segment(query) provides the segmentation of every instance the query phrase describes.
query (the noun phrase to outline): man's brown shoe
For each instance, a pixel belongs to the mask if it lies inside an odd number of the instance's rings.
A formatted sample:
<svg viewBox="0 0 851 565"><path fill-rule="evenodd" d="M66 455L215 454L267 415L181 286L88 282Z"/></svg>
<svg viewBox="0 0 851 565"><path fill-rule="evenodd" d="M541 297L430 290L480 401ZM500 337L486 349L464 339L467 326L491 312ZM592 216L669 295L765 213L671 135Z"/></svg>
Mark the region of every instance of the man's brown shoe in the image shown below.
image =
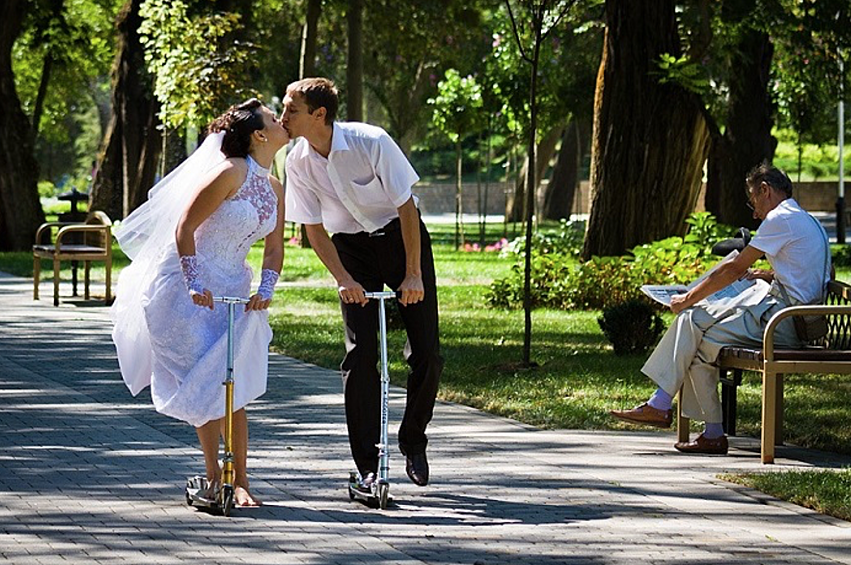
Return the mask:
<svg viewBox="0 0 851 565"><path fill-rule="evenodd" d="M673 446L678 450L684 453L726 455L728 451L728 441L726 436L722 436L712 439L706 438L702 434L697 437L695 441L687 442L678 442Z"/></svg>
<svg viewBox="0 0 851 565"><path fill-rule="evenodd" d="M610 411L611 415L619 419L635 424L652 426L662 428L670 428L673 420L672 409L664 410L656 409L646 403L630 410L614 410Z"/></svg>

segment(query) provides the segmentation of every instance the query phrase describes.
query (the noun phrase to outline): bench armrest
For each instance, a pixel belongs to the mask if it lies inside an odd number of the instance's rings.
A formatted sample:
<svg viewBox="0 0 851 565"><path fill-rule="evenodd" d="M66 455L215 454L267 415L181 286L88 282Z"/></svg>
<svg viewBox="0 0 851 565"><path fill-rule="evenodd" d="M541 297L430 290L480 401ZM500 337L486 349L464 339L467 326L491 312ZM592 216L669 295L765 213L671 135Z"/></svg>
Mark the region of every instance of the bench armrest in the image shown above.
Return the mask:
<svg viewBox="0 0 851 565"><path fill-rule="evenodd" d="M772 316L767 325L764 333L763 346L765 361L774 361L774 334L779 323L787 318L795 316L832 315L851 315L851 305L799 305L784 308Z"/></svg>
<svg viewBox="0 0 851 565"><path fill-rule="evenodd" d="M37 245L41 240L41 235L45 230L49 230L55 227L61 227L76 225L83 225L78 222L47 222L40 225L37 231L35 237L35 241Z"/></svg>
<svg viewBox="0 0 851 565"><path fill-rule="evenodd" d="M96 233L101 232L107 239L106 246L109 250L111 242L111 226L86 224L73 224L61 228L57 234L55 240L55 246L58 251L61 244L61 240L66 234L73 233Z"/></svg>

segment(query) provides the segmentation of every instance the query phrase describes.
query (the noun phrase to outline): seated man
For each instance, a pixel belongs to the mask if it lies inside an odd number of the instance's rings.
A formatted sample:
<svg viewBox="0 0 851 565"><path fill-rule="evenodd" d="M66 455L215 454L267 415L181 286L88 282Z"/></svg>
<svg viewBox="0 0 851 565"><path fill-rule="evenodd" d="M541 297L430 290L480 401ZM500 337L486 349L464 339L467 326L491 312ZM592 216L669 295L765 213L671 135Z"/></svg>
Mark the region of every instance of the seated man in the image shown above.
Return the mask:
<svg viewBox="0 0 851 565"><path fill-rule="evenodd" d="M830 274L830 255L827 236L821 225L792 199L792 184L786 173L763 163L747 175L748 204L753 210L754 217L762 221L757 234L735 259L722 265L688 293L672 297L671 310L678 315L642 368L642 372L656 382L658 389L646 403L630 410L612 410L611 415L628 422L666 428L672 424L672 398L682 386L682 411L684 416L705 422L705 430L695 441L675 443L675 448L686 453L727 454L728 443L722 428L722 412L717 387L719 376L715 361L724 346L761 346L766 324L776 312L789 305L812 303L822 300ZM700 301L742 277L763 279L771 283L770 291L761 302L753 306L728 308L720 312ZM800 345L792 320L788 318L779 325L774 339L778 347L796 347ZM768 272L749 268L764 254L772 268Z"/></svg>

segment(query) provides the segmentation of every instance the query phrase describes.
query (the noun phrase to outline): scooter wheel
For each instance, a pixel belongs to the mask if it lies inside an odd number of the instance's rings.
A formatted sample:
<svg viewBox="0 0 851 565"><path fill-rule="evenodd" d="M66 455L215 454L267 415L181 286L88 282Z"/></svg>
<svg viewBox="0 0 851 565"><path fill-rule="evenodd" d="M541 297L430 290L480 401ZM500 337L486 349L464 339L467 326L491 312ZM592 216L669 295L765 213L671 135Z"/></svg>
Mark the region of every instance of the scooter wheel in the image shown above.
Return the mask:
<svg viewBox="0 0 851 565"><path fill-rule="evenodd" d="M351 501L355 500L355 492L354 494L353 489L350 485L348 488L348 493L350 501Z"/></svg>
<svg viewBox="0 0 851 565"><path fill-rule="evenodd" d="M221 501L221 510L223 516L229 516L233 507L234 495L233 487L228 485L222 486Z"/></svg>
<svg viewBox="0 0 851 565"><path fill-rule="evenodd" d="M378 484L378 495L379 507L383 510L387 508L389 496L389 484Z"/></svg>

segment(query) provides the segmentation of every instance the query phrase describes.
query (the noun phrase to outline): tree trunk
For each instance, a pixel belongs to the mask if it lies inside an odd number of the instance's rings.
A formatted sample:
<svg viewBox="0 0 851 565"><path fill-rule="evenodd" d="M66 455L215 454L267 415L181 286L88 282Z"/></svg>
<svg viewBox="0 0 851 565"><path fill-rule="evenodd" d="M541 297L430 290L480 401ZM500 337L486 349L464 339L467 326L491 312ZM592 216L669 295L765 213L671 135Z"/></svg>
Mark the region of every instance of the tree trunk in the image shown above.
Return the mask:
<svg viewBox="0 0 851 565"><path fill-rule="evenodd" d="M488 200L490 185L490 175L492 155L492 134L490 122L490 116L488 119L488 126L485 131L487 138L486 164L485 168L486 172L484 184L483 196L483 200L481 204L480 245L484 248L485 244L488 209Z"/></svg>
<svg viewBox="0 0 851 565"><path fill-rule="evenodd" d="M42 68L42 72L33 112L32 120L33 138L37 138L40 127L40 122L43 111L44 103L46 96L53 60L52 54L48 51L44 58Z"/></svg>
<svg viewBox="0 0 851 565"><path fill-rule="evenodd" d="M153 96L151 80L145 71L142 48L137 31L141 21L138 10L143 0L130 0L122 9L117 22L119 36L118 49L112 71L112 110L100 154L100 160L90 199L90 209L104 210L112 219L125 217L146 200L148 191L154 183L161 146L161 136L157 128L159 121L157 117L159 107Z"/></svg>
<svg viewBox="0 0 851 565"><path fill-rule="evenodd" d="M515 181L515 190L506 200L506 214L509 221L520 221L524 219L525 199L525 193L528 182L528 153ZM563 126L557 126L549 131L537 145L535 153L537 164L535 177L536 181L535 186L536 193L550 160L555 152L555 148L563 132Z"/></svg>
<svg viewBox="0 0 851 565"><path fill-rule="evenodd" d="M165 139L162 143L161 177L164 177L180 164L187 158L185 128L177 129L167 128L166 131Z"/></svg>
<svg viewBox="0 0 851 565"><path fill-rule="evenodd" d="M0 250L26 250L31 248L37 228L45 219L39 200L37 191L38 165L33 153L34 147L33 134L30 122L22 109L15 85L11 56L13 44L21 31L23 18L29 4L24 0L6 0L0 4Z"/></svg>
<svg viewBox="0 0 851 565"><path fill-rule="evenodd" d="M524 212L525 223L524 278L524 325L523 366L532 368L531 353L532 324L531 313L532 309L531 286L531 271L533 226L532 225L536 188L541 177L540 166L534 165L550 161L548 156L545 160L542 155L536 156L537 120L537 79L543 19L538 20L536 16L533 20L533 26L535 38L531 63L531 73L529 103L530 107L530 125L528 145L528 161L531 165L527 177ZM552 145L554 150L556 141L552 141ZM560 137L560 131L554 138Z"/></svg>
<svg viewBox="0 0 851 565"><path fill-rule="evenodd" d="M778 141L770 134L773 124L769 84L773 47L768 34L752 31L742 37L731 67L736 71L731 73L728 112L724 134L714 133L709 155L708 176L705 204L707 211L712 212L720 222L731 225L755 228L758 223L746 205L747 199L744 180L749 170L765 160L772 161Z"/></svg>
<svg viewBox="0 0 851 565"><path fill-rule="evenodd" d="M405 154L409 154L416 132L416 128L420 122L419 118L421 110L427 99L426 94L431 86L431 75L436 72L436 65L432 62L421 61L418 65L417 69L409 87L402 92L394 92L382 103L387 113L390 126L388 132L396 141Z"/></svg>
<svg viewBox="0 0 851 565"><path fill-rule="evenodd" d="M462 187L462 147L460 137L456 144L456 184L455 207L455 237L454 241L456 252L464 243L463 220L462 216L463 212Z"/></svg>
<svg viewBox="0 0 851 565"><path fill-rule="evenodd" d="M347 16L348 34L348 57L346 74L347 80L347 121L363 122L363 43L362 39L363 23L363 0L350 0Z"/></svg>
<svg viewBox="0 0 851 565"><path fill-rule="evenodd" d="M681 51L674 0L658 0L643 2L631 0L606 0L606 32L595 100L594 135L592 150L591 182L593 193L592 208L583 251L584 260L596 255L620 255L634 246L685 232L685 219L693 211L699 191L703 166L708 155L709 135L699 97L675 84L660 84L656 62L664 52L679 58Z"/></svg>
<svg viewBox="0 0 851 565"><path fill-rule="evenodd" d="M32 117L33 140L37 139L40 128L40 122L52 69L54 63L53 48L51 43L48 43L43 62L41 75ZM51 5L51 11L52 17L58 20L62 17L62 12L64 5L64 0L52 0Z"/></svg>
<svg viewBox="0 0 851 565"><path fill-rule="evenodd" d="M321 13L322 4L322 0L308 0L306 18L302 33L301 52L299 75L300 78L312 77L316 74L315 68L317 36L318 21Z"/></svg>
<svg viewBox="0 0 851 565"><path fill-rule="evenodd" d="M587 119L572 120L562 137L562 144L549 182L544 195L544 200L541 212L542 219L558 220L570 218L577 187L582 161L590 147L590 124Z"/></svg>
<svg viewBox="0 0 851 565"><path fill-rule="evenodd" d="M302 35L300 63L299 78L302 79L315 76L316 51L317 37L318 21L321 14L322 4L322 0L307 0L307 8L306 17ZM300 244L302 248L310 248L311 246L305 227L301 224L300 233Z"/></svg>

